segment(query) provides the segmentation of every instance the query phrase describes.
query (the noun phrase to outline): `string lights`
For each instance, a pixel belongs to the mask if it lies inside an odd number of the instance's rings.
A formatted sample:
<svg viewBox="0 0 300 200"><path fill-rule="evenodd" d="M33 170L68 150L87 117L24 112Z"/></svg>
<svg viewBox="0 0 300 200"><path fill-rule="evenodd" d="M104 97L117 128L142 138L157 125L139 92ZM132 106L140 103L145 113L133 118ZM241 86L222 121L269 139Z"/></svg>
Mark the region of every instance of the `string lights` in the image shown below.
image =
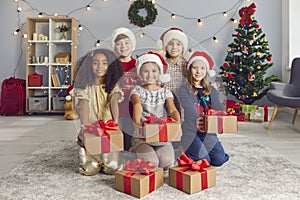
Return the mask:
<svg viewBox="0 0 300 200"><path fill-rule="evenodd" d="M156 7L162 9L160 10L168 13L172 20L176 20L177 17L186 20L194 20L198 26L202 26L205 22L209 18L220 15L222 15L226 18L230 14L229 20L225 22L223 26L209 36L196 44L190 48L194 48L202 44L210 39L217 43L218 41L217 37L218 33L224 29L229 22L235 23L239 22L233 17L237 14L238 10L243 2L248 2L251 0L237 0L230 9L227 10L209 14L205 16L188 17L178 13L169 10L156 1L152 0L152 2ZM91 11L92 7L95 3L98 3L97 0L92 0L84 6L75 9L71 11L65 15L59 15L58 13L50 14L35 8L26 0L14 0L17 4L16 6L18 15L23 9L24 5L21 6L20 3L25 4L33 10L38 13L38 17L49 16L53 16L57 17L59 16L63 16L67 17L72 16L73 13L77 12L84 10ZM101 41L105 40L100 39L93 34L84 24L78 22L78 30L84 30L96 41L95 44L97 46L101 45ZM156 42L158 38L154 39L151 35L144 33L143 28L139 28L139 31L135 32L138 33L140 38L148 37L149 38ZM20 31L22 34L22 30L24 24L19 24L19 28L14 31L14 35L18 35ZM22 38L26 38L25 34L22 35ZM131 4L132 0L126 0ZM103 2L107 2L109 0L103 0Z"/></svg>

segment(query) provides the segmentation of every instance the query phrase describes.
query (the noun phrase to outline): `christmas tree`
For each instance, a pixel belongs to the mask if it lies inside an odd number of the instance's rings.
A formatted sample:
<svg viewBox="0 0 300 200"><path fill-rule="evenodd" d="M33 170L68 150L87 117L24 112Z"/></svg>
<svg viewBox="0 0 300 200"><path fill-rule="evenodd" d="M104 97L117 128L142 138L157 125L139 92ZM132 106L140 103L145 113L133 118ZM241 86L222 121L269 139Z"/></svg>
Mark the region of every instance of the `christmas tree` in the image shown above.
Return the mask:
<svg viewBox="0 0 300 200"><path fill-rule="evenodd" d="M232 35L234 39L232 43L228 45L227 54L224 64L220 67L221 71L220 73L225 89L226 94L231 94L246 104L251 104L255 101L261 99L266 94L269 89L270 82L275 81L280 81L279 77L272 75L268 77L265 77L266 71L273 65L272 61L272 56L269 51L268 42L265 35L257 22L253 16L256 7L253 2L249 7L244 7L239 10L240 20L238 27L235 29L236 33Z"/></svg>

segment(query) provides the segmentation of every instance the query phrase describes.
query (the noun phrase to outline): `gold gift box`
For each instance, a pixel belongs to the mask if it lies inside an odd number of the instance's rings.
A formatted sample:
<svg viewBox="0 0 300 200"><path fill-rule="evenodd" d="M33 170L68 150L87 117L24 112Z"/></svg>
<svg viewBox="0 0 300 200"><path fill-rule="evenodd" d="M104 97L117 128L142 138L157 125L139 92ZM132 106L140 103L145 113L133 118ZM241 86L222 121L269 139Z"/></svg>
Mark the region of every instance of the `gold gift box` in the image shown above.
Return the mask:
<svg viewBox="0 0 300 200"><path fill-rule="evenodd" d="M151 124L145 124L142 128L142 133L145 142L167 142L165 141L160 141L159 124L155 123ZM181 127L181 125L177 123L166 123L167 137L167 141L181 141L182 132Z"/></svg>
<svg viewBox="0 0 300 200"><path fill-rule="evenodd" d="M88 155L95 155L105 153L106 153L125 150L124 149L123 136L123 134L121 130L107 130L107 133L108 131L110 137L109 146L109 151L107 152L103 146L102 145L102 137L96 135L91 133L84 133L83 136L84 145ZM108 142L107 139L106 142Z"/></svg>
<svg viewBox="0 0 300 200"><path fill-rule="evenodd" d="M205 120L204 125L205 123L205 129L207 133L237 133L238 129L237 127L238 125L237 120L237 116L215 116L205 115ZM218 130L220 129L221 126L222 131ZM218 124L221 123L223 124ZM222 120L219 120L220 119Z"/></svg>
<svg viewBox="0 0 300 200"><path fill-rule="evenodd" d="M134 173L130 178L130 185L126 185L126 187L130 187L131 194L126 193L129 195L139 198L141 198L153 191L149 192L150 184L150 175L146 175L139 173ZM126 174L131 173L131 172L123 170L115 173L115 189L121 192L125 193L124 178ZM163 180L163 169L161 168L157 168L152 170L154 174L155 178L154 183L154 190L155 190L163 185L164 181Z"/></svg>
<svg viewBox="0 0 300 200"><path fill-rule="evenodd" d="M203 188L201 173L197 171L188 170L183 172L179 172L183 169L188 168L186 167L181 167L175 166L177 167L173 167L169 168L169 185L173 187L181 190L181 189L177 187L178 181L180 181L181 180L177 180L177 173L182 173L182 191L183 191L189 194L192 194L200 191L206 189L206 188ZM216 185L216 169L213 167L210 167L202 169L205 170L207 174L207 188L208 188L212 187Z"/></svg>

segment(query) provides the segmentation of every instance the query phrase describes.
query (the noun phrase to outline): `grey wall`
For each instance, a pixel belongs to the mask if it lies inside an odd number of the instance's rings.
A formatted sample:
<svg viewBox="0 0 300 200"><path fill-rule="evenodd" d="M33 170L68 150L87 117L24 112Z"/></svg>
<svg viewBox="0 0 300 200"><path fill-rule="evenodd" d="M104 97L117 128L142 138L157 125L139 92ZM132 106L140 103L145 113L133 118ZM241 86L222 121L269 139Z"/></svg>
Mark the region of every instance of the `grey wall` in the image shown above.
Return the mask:
<svg viewBox="0 0 300 200"><path fill-rule="evenodd" d="M81 24L85 26L88 30L79 31L79 38L78 57L82 56L85 52L94 47L97 38L103 40L103 46L110 48L110 37L111 33L115 28L123 26L131 29L136 32L137 42L137 49L134 53L135 55L156 47L156 41L164 30L170 27L180 27L189 37L190 47L207 38L212 37L214 33L224 25L226 21L221 14L207 18L204 22L203 26L198 26L195 20L188 20L178 17L174 20L170 20L170 13L156 5L158 11L158 15L154 24L150 26L146 26L143 30L149 37L139 38L140 28L130 24L127 15L128 9L131 3L127 0L109 0L105 2L101 0L95 0L91 5L92 10L88 12L84 9L76 11L69 15L78 19ZM45 0L41 1L27 0L31 5L31 8L26 4L20 0L19 4L23 9L20 13L20 20L18 23L17 3L12 0L1 0L0 5L0 11L1 15L0 22L1 31L0 42L1 46L0 51L1 62L0 67L0 81L13 75L14 70L17 66L15 77L25 78L25 66L26 40L22 39L21 35L15 36L11 33L18 28L18 24L23 25L22 32L26 34L26 17L36 17L39 13L32 8L45 13L64 15L79 8L85 7L92 0ZM273 74L281 76L282 70L281 64L282 62L282 39L281 0L258 0L254 1L222 0L156 0L160 5L175 13L190 17L200 18L211 14L228 10L237 2L243 2L236 11L229 13L228 19L232 14L236 19L240 19L237 12L241 7L249 5L254 2L257 7L254 16L260 25L269 42L269 47L273 57L273 67L268 70L267 74ZM210 39L193 49L204 49L210 53L214 58L216 63L216 70L222 64L227 53L227 45L233 41L232 35L236 26L229 22L217 35L219 43L215 43ZM20 63L17 67L18 60L23 50L23 55Z"/></svg>

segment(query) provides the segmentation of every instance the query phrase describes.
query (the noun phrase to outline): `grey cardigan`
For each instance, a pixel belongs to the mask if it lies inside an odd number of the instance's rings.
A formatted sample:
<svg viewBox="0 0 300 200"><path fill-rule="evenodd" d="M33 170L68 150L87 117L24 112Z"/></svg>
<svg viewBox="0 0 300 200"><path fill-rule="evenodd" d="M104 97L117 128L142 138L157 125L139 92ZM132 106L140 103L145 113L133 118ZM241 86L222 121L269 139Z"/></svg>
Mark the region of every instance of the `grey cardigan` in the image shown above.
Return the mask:
<svg viewBox="0 0 300 200"><path fill-rule="evenodd" d="M197 112L194 106L195 102L197 105L198 101L197 95L193 94L191 91L189 83L186 83L181 86L179 90L179 94L180 104L181 106L184 110L184 120L182 124L182 128L183 134L187 134L191 136L196 134L197 132L196 119L200 117L200 116ZM212 86L210 95L212 109L219 110L225 110L224 106L220 101L218 91L214 88Z"/></svg>

